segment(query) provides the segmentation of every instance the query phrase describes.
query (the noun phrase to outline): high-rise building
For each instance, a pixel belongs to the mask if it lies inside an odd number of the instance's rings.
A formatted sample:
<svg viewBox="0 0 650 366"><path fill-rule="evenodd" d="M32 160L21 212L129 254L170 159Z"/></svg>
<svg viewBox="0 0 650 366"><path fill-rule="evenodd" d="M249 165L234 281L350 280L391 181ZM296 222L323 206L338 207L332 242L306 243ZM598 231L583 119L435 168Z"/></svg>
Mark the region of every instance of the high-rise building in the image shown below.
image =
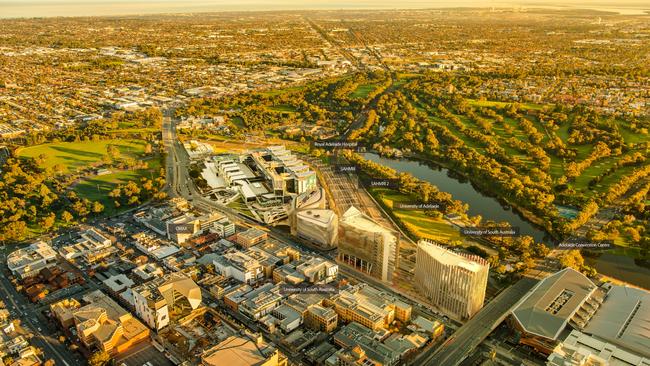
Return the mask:
<svg viewBox="0 0 650 366"><path fill-rule="evenodd" d="M399 238L395 232L380 225L354 207L350 207L342 216L339 223L339 244L338 261L386 282L391 282L393 274L397 265Z"/></svg>
<svg viewBox="0 0 650 366"><path fill-rule="evenodd" d="M489 269L489 264L483 259L477 256L458 254L426 240L421 240L418 244L415 271L415 284L422 294L436 306L456 317L462 319L469 319L482 308L485 296Z"/></svg>

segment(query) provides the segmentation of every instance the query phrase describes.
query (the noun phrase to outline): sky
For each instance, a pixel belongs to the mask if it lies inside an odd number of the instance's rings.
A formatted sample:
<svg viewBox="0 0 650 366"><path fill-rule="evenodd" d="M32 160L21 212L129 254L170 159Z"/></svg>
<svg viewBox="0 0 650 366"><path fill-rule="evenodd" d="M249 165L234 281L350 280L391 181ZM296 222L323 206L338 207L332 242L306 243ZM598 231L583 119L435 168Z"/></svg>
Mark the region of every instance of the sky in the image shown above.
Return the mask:
<svg viewBox="0 0 650 366"><path fill-rule="evenodd" d="M574 8L586 8L608 10L618 10L623 13L641 9L650 9L650 1L646 0L346 0L155 0L0 0L0 18L66 16L142 14L187 12L231 11L278 10L337 9L435 8L454 7L493 7L524 6L528 7L543 6L556 6Z"/></svg>

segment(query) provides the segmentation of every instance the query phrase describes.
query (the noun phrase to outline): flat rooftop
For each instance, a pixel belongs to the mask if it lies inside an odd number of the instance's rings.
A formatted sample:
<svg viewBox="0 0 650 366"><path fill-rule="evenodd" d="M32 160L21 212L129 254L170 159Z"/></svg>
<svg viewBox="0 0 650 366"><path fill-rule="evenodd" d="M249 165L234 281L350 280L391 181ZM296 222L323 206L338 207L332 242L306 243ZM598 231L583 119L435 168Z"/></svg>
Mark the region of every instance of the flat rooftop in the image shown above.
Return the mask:
<svg viewBox="0 0 650 366"><path fill-rule="evenodd" d="M323 225L327 225L333 220L336 215L333 210L325 209L310 209L308 210L300 211L296 214L299 218L313 222Z"/></svg>
<svg viewBox="0 0 650 366"><path fill-rule="evenodd" d="M650 292L640 289L621 286L613 286L608 292L603 303L583 330L586 333L591 334L608 342L646 357L650 358Z"/></svg>
<svg viewBox="0 0 650 366"><path fill-rule="evenodd" d="M56 252L46 243L42 241L34 243L27 247L16 250L7 256L7 265L11 270L22 267L37 261L45 260L51 258L55 258Z"/></svg>

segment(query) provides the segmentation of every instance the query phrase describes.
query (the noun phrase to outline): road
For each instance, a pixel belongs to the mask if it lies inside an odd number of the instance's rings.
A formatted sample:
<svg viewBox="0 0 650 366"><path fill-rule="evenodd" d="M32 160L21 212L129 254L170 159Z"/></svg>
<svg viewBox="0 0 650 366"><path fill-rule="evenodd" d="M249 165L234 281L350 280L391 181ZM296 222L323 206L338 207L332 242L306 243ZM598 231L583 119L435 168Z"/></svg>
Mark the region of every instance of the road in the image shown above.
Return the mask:
<svg viewBox="0 0 650 366"><path fill-rule="evenodd" d="M440 365L451 366L459 365L465 358L469 356L472 352L499 324L505 320L513 306L537 283L537 280L528 277L524 277L516 283L505 290L489 303L478 313L457 330L447 341L436 350L431 352L425 352L419 355L414 361L413 365L427 365L436 366Z"/></svg>
<svg viewBox="0 0 650 366"><path fill-rule="evenodd" d="M558 253L556 249L549 256L550 260L540 261L538 266L529 273L530 277L525 277L502 292L471 319L461 327L443 344L437 348L427 349L413 359L412 365L458 365L465 359L472 354L473 350L500 324L504 321L515 304L536 284L538 279L544 277L555 269L551 264ZM249 226L256 226L258 223L233 209L219 204L201 195L191 181L188 174L189 158L184 148L176 139L174 124L172 117L166 117L163 126L163 139L168 152L167 160L170 196L179 196L186 199L196 206L210 211L215 210L227 215L234 223L244 223ZM273 227L268 227L269 234L272 238L296 247L302 251L313 249L287 233ZM600 225L610 220L613 215L609 210L602 210L597 217ZM375 283L364 276L360 281L369 282L400 297L404 298L389 286ZM341 272L352 278L360 279L356 275L342 268ZM349 204L358 200L358 197L348 196L344 204ZM329 259L334 259L334 253L318 253Z"/></svg>
<svg viewBox="0 0 650 366"><path fill-rule="evenodd" d="M319 34L327 44L331 47L336 47L339 51L348 61L354 65L360 70L366 70L366 65L364 64L347 50L344 46L334 39L325 31L313 21L309 18L305 18L305 19L315 32Z"/></svg>
<svg viewBox="0 0 650 366"><path fill-rule="evenodd" d="M170 197L180 197L190 198L191 194L188 187L189 183L189 175L187 169L189 165L189 158L181 144L177 139L174 121L174 117L175 109L165 109L162 128L163 143L167 152L166 160L165 164L166 168L167 192Z"/></svg>
<svg viewBox="0 0 650 366"><path fill-rule="evenodd" d="M35 305L28 301L22 294L18 293L13 285L3 273L0 277L0 296L5 303L7 308L14 317L22 319L21 326L29 330L34 336L30 343L44 351L44 360L53 359L56 365L72 366L86 363L79 355L70 351L67 347L59 342L54 329L50 329L50 325Z"/></svg>
<svg viewBox="0 0 650 366"><path fill-rule="evenodd" d="M168 163L174 165L169 168L172 173L168 175L172 179L168 183L171 196L183 197L196 207L208 211L217 211L229 217L234 223L244 226L259 226L258 222L240 213L234 209L220 204L201 195L189 178L188 171L190 160L183 146L175 140L174 125L171 118L163 124L164 131L163 135L165 145L168 149ZM306 252L323 257L330 260L335 260L335 253L317 250L305 242L275 227L265 227L269 233L269 237L293 247L304 253ZM341 267L341 274L359 281L367 282L407 302L419 304L420 300L415 300L409 296L397 292L388 285L359 274ZM257 325L246 319L241 315L225 310L228 315L252 329L257 329ZM416 305L414 314L423 314L430 318L439 318L423 307Z"/></svg>

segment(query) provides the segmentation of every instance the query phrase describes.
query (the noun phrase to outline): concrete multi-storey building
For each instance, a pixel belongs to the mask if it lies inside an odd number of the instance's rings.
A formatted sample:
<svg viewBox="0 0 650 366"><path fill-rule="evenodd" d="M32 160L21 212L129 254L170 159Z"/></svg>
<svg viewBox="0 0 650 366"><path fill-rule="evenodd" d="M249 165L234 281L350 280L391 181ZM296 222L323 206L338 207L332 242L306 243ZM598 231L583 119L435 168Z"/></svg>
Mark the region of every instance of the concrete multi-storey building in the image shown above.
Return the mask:
<svg viewBox="0 0 650 366"><path fill-rule="evenodd" d="M323 305L334 309L338 315L339 319L345 322L356 322L366 327L375 331L388 327L395 319L405 322L410 320L412 310L411 306L393 297L389 294L372 287L364 284L353 286L348 286L340 290L339 293L331 297L324 299Z"/></svg>
<svg viewBox="0 0 650 366"><path fill-rule="evenodd" d="M182 244L200 231L200 221L195 217L189 214L185 214L166 221L166 230L168 239L172 240L179 244Z"/></svg>
<svg viewBox="0 0 650 366"><path fill-rule="evenodd" d="M339 223L338 261L386 282L390 282L398 262L399 238L396 233L378 224L369 217L354 207L350 207L343 215Z"/></svg>
<svg viewBox="0 0 650 366"><path fill-rule="evenodd" d="M133 274L134 274L144 281L150 280L156 277L161 277L164 273L161 267L154 263L145 263L133 269Z"/></svg>
<svg viewBox="0 0 650 366"><path fill-rule="evenodd" d="M436 306L447 312L451 316L461 319L469 319L482 308L485 296L489 269L489 264L483 259L477 256L465 255L453 252L426 240L421 240L418 244L415 271L415 284L422 294Z"/></svg>
<svg viewBox="0 0 650 366"><path fill-rule="evenodd" d="M392 366L400 364L400 352L379 341L376 334L373 330L365 328L357 323L351 322L334 334L334 343L342 348L342 352L336 353L337 365L348 365L352 366L363 365L373 365Z"/></svg>
<svg viewBox="0 0 650 366"><path fill-rule="evenodd" d="M650 365L650 359L631 352L622 347L612 344L595 337L582 333L577 330L572 330L568 336L554 348L547 360L547 366L593 366L622 365L645 366Z"/></svg>
<svg viewBox="0 0 650 366"><path fill-rule="evenodd" d="M105 235L99 231L93 228L81 232L80 239L74 244L62 247L59 251L59 254L66 259L74 259L79 257L86 256L90 253L99 252L112 246L112 241Z"/></svg>
<svg viewBox="0 0 650 366"><path fill-rule="evenodd" d="M274 309L279 306L283 297L280 293L280 285L276 285L269 283L267 283L253 290L242 295L243 299L239 304L238 311L251 319L257 320L269 313Z"/></svg>
<svg viewBox="0 0 650 366"><path fill-rule="evenodd" d="M627 287L606 283L599 286L583 274L571 268L567 267L541 280L516 304L507 320L511 327L520 334L519 343L535 349L539 353L548 355L559 351L558 358L577 352L582 354L585 350L584 358L604 359L610 364L648 365L641 358L650 359L650 339L647 326L650 322L650 292L639 288ZM572 330L577 331L565 339L567 333ZM565 347L557 348L563 342Z"/></svg>
<svg viewBox="0 0 650 366"><path fill-rule="evenodd" d="M179 244L181 244L193 237L214 227L218 229L220 227L223 232L229 232L232 228L228 224L229 220L224 215L217 213L213 213L200 216L196 216L186 213L182 215L171 219L166 222L166 230L168 239L172 240ZM222 223L221 226L217 224ZM232 229L234 232L234 225Z"/></svg>
<svg viewBox="0 0 650 366"><path fill-rule="evenodd" d="M248 284L254 284L260 281L264 278L263 268L258 261L245 253L236 250L232 250L212 260L217 272L226 277L229 277Z"/></svg>
<svg viewBox="0 0 650 366"><path fill-rule="evenodd" d="M149 327L155 330L163 329L170 321L171 308L175 308L179 310L187 309L192 310L198 308L202 300L200 287L191 279L180 273L173 273L168 275L158 278L136 287L132 288L134 306L137 314L140 318L146 322Z"/></svg>
<svg viewBox="0 0 650 366"><path fill-rule="evenodd" d="M40 241L32 244L25 248L19 249L13 252L7 256L7 266L13 275L23 279L37 275L42 269L56 265L56 253L47 243Z"/></svg>
<svg viewBox="0 0 650 366"><path fill-rule="evenodd" d="M238 233L236 234L234 241L243 248L247 249L255 245L263 243L267 240L268 236L267 232L254 227Z"/></svg>
<svg viewBox="0 0 650 366"><path fill-rule="evenodd" d="M333 332L336 329L338 321L338 315L333 309L324 307L318 304L315 304L308 307L304 317L304 322L306 326L312 329L329 333Z"/></svg>
<svg viewBox="0 0 650 366"><path fill-rule="evenodd" d="M338 274L338 264L318 257L308 257L303 259L278 267L273 270L273 281L277 283L282 282L296 284L304 282L308 282L314 284L329 283L335 280Z"/></svg>
<svg viewBox="0 0 650 366"><path fill-rule="evenodd" d="M149 338L149 329L101 291L97 290L84 296L84 300L88 305L72 310L71 313L79 339L87 348L96 347L110 354L122 352L139 342L144 341Z"/></svg>
<svg viewBox="0 0 650 366"><path fill-rule="evenodd" d="M336 246L338 241L338 217L334 211L327 209L310 210L300 211L296 213L296 235L313 242L326 249L331 248Z"/></svg>
<svg viewBox="0 0 650 366"><path fill-rule="evenodd" d="M317 178L316 173L309 168L304 162L283 146L272 146L263 150L254 152L251 155L252 160L270 184L274 193L278 195L295 194L300 194L317 188Z"/></svg>
<svg viewBox="0 0 650 366"><path fill-rule="evenodd" d="M234 235L236 231L234 223L230 221L227 217L223 216L222 218L218 219L213 222L213 227L216 232L219 236L223 238L228 237Z"/></svg>
<svg viewBox="0 0 650 366"><path fill-rule="evenodd" d="M288 220L292 235L297 235L297 213L301 211L325 209L327 206L327 196L324 189L321 187L304 192L296 196L292 201L289 211Z"/></svg>

